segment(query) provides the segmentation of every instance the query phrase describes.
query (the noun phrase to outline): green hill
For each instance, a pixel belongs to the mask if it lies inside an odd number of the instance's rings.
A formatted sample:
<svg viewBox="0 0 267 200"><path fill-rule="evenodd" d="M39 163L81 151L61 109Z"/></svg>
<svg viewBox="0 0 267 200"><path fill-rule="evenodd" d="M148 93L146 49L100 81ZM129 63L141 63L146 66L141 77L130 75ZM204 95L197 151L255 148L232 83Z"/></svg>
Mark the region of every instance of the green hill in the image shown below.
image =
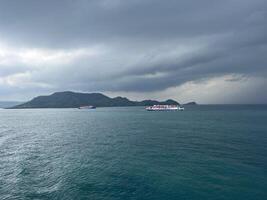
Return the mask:
<svg viewBox="0 0 267 200"><path fill-rule="evenodd" d="M64 92L57 92L51 95L47 96L39 96L25 103L11 107L12 109L33 108L76 108L82 106L88 105L92 105L98 107L102 107L125 106L148 106L158 104L174 104L179 105L179 103L173 100L169 100L162 102L157 101L153 100L146 100L138 102L139 101L132 101L124 97L119 97L111 98L100 93L79 93L66 91Z"/></svg>

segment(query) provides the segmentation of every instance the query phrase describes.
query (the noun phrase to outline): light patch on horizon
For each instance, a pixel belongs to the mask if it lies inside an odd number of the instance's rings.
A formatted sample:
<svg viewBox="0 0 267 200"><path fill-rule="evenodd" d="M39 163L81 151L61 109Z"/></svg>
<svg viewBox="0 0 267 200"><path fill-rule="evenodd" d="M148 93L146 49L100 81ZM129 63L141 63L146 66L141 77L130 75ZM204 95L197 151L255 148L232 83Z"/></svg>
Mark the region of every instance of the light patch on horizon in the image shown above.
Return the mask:
<svg viewBox="0 0 267 200"><path fill-rule="evenodd" d="M234 74L217 77L204 79L196 81L190 81L183 84L177 87L172 87L160 92L137 93L133 92L108 92L107 94L113 97L120 95L127 97L134 100L153 99L162 101L170 98L174 99L183 104L188 102L195 101L199 104L239 104L237 103L246 104L251 104L251 98L253 98L254 103L263 104L265 103L267 99L265 95L267 91L266 85L267 81L265 78L244 77L245 76ZM258 90L260 87L262 90L261 96L257 96Z"/></svg>
<svg viewBox="0 0 267 200"><path fill-rule="evenodd" d="M25 73L20 73L14 74L4 77L0 77L0 88L6 86L10 87L14 87L22 89L29 88L41 88L52 89L53 87L53 86L47 83L43 82L36 82L32 81L31 74L30 72L23 72Z"/></svg>
<svg viewBox="0 0 267 200"><path fill-rule="evenodd" d="M43 67L45 65L64 65L69 64L73 62L78 59L85 57L89 57L98 56L104 52L103 48L97 47L70 49L65 50L63 49L54 49L22 48L8 47L0 44L0 66L5 65L10 66L15 64L19 65L19 64L23 65L34 66L38 67L39 66Z"/></svg>
<svg viewBox="0 0 267 200"><path fill-rule="evenodd" d="M177 99L184 103L191 101L196 101L201 104L232 104L236 104L240 103L245 104L250 104L252 99L254 103L266 103L267 98L265 97L267 80L265 78L245 77L241 75L236 74L227 75L195 81L192 81L185 83L180 86L168 89L161 94L160 98L167 96ZM257 96L258 90L261 89L262 94Z"/></svg>

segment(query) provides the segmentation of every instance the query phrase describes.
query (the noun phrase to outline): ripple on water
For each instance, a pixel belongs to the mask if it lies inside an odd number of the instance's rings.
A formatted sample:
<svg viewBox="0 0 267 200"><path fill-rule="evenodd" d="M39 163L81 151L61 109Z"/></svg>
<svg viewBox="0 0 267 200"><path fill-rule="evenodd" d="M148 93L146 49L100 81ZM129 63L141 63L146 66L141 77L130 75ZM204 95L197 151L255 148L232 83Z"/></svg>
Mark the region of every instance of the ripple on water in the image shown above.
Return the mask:
<svg viewBox="0 0 267 200"><path fill-rule="evenodd" d="M1 111L0 124L0 199L102 199L106 200L121 199L188 199L192 200L201 199L252 199L265 199L267 180L265 173L267 160L266 141L266 127L267 111L231 109L216 109L203 106L183 112L173 112L149 113L140 108L105 108L97 109L93 112L86 112L73 109L53 109L13 111L5 110Z"/></svg>

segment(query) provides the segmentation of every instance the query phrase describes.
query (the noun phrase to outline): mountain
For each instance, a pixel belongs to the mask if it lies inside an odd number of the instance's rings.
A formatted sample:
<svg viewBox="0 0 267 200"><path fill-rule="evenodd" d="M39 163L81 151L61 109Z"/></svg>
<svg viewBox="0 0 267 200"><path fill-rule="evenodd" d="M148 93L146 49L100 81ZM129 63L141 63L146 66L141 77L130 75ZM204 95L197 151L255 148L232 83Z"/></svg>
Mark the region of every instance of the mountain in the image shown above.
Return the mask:
<svg viewBox="0 0 267 200"><path fill-rule="evenodd" d="M166 101L162 102L157 101L153 100L146 100L138 102L139 101L132 101L124 97L119 97L111 98L100 93L79 93L68 91L63 92L57 92L51 95L47 96L39 96L35 98L28 102L10 108L13 109L30 108L76 108L82 106L88 105L92 105L98 107L102 107L125 106L148 106L156 104L174 104L179 105L179 103L175 101L170 99Z"/></svg>
<svg viewBox="0 0 267 200"><path fill-rule="evenodd" d="M5 108L12 107L17 105L22 104L22 102L12 101L0 101L0 108Z"/></svg>
<svg viewBox="0 0 267 200"><path fill-rule="evenodd" d="M184 105L197 105L197 103L195 102L190 102L183 104Z"/></svg>

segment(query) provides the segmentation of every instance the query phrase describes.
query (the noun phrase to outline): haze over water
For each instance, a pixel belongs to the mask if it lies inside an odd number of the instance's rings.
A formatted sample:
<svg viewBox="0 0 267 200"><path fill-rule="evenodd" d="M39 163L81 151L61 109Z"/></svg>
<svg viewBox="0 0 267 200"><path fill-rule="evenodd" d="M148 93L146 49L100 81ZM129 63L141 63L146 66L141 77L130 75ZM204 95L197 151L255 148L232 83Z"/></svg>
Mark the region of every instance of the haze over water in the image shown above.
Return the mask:
<svg viewBox="0 0 267 200"><path fill-rule="evenodd" d="M0 199L101 199L105 200L126 199L180 199L191 200L208 199L261 200L266 198L267 190L267 106L196 106L186 108L185 112L147 112L142 107L120 108L98 108L94 110L60 109L0 110Z"/></svg>

